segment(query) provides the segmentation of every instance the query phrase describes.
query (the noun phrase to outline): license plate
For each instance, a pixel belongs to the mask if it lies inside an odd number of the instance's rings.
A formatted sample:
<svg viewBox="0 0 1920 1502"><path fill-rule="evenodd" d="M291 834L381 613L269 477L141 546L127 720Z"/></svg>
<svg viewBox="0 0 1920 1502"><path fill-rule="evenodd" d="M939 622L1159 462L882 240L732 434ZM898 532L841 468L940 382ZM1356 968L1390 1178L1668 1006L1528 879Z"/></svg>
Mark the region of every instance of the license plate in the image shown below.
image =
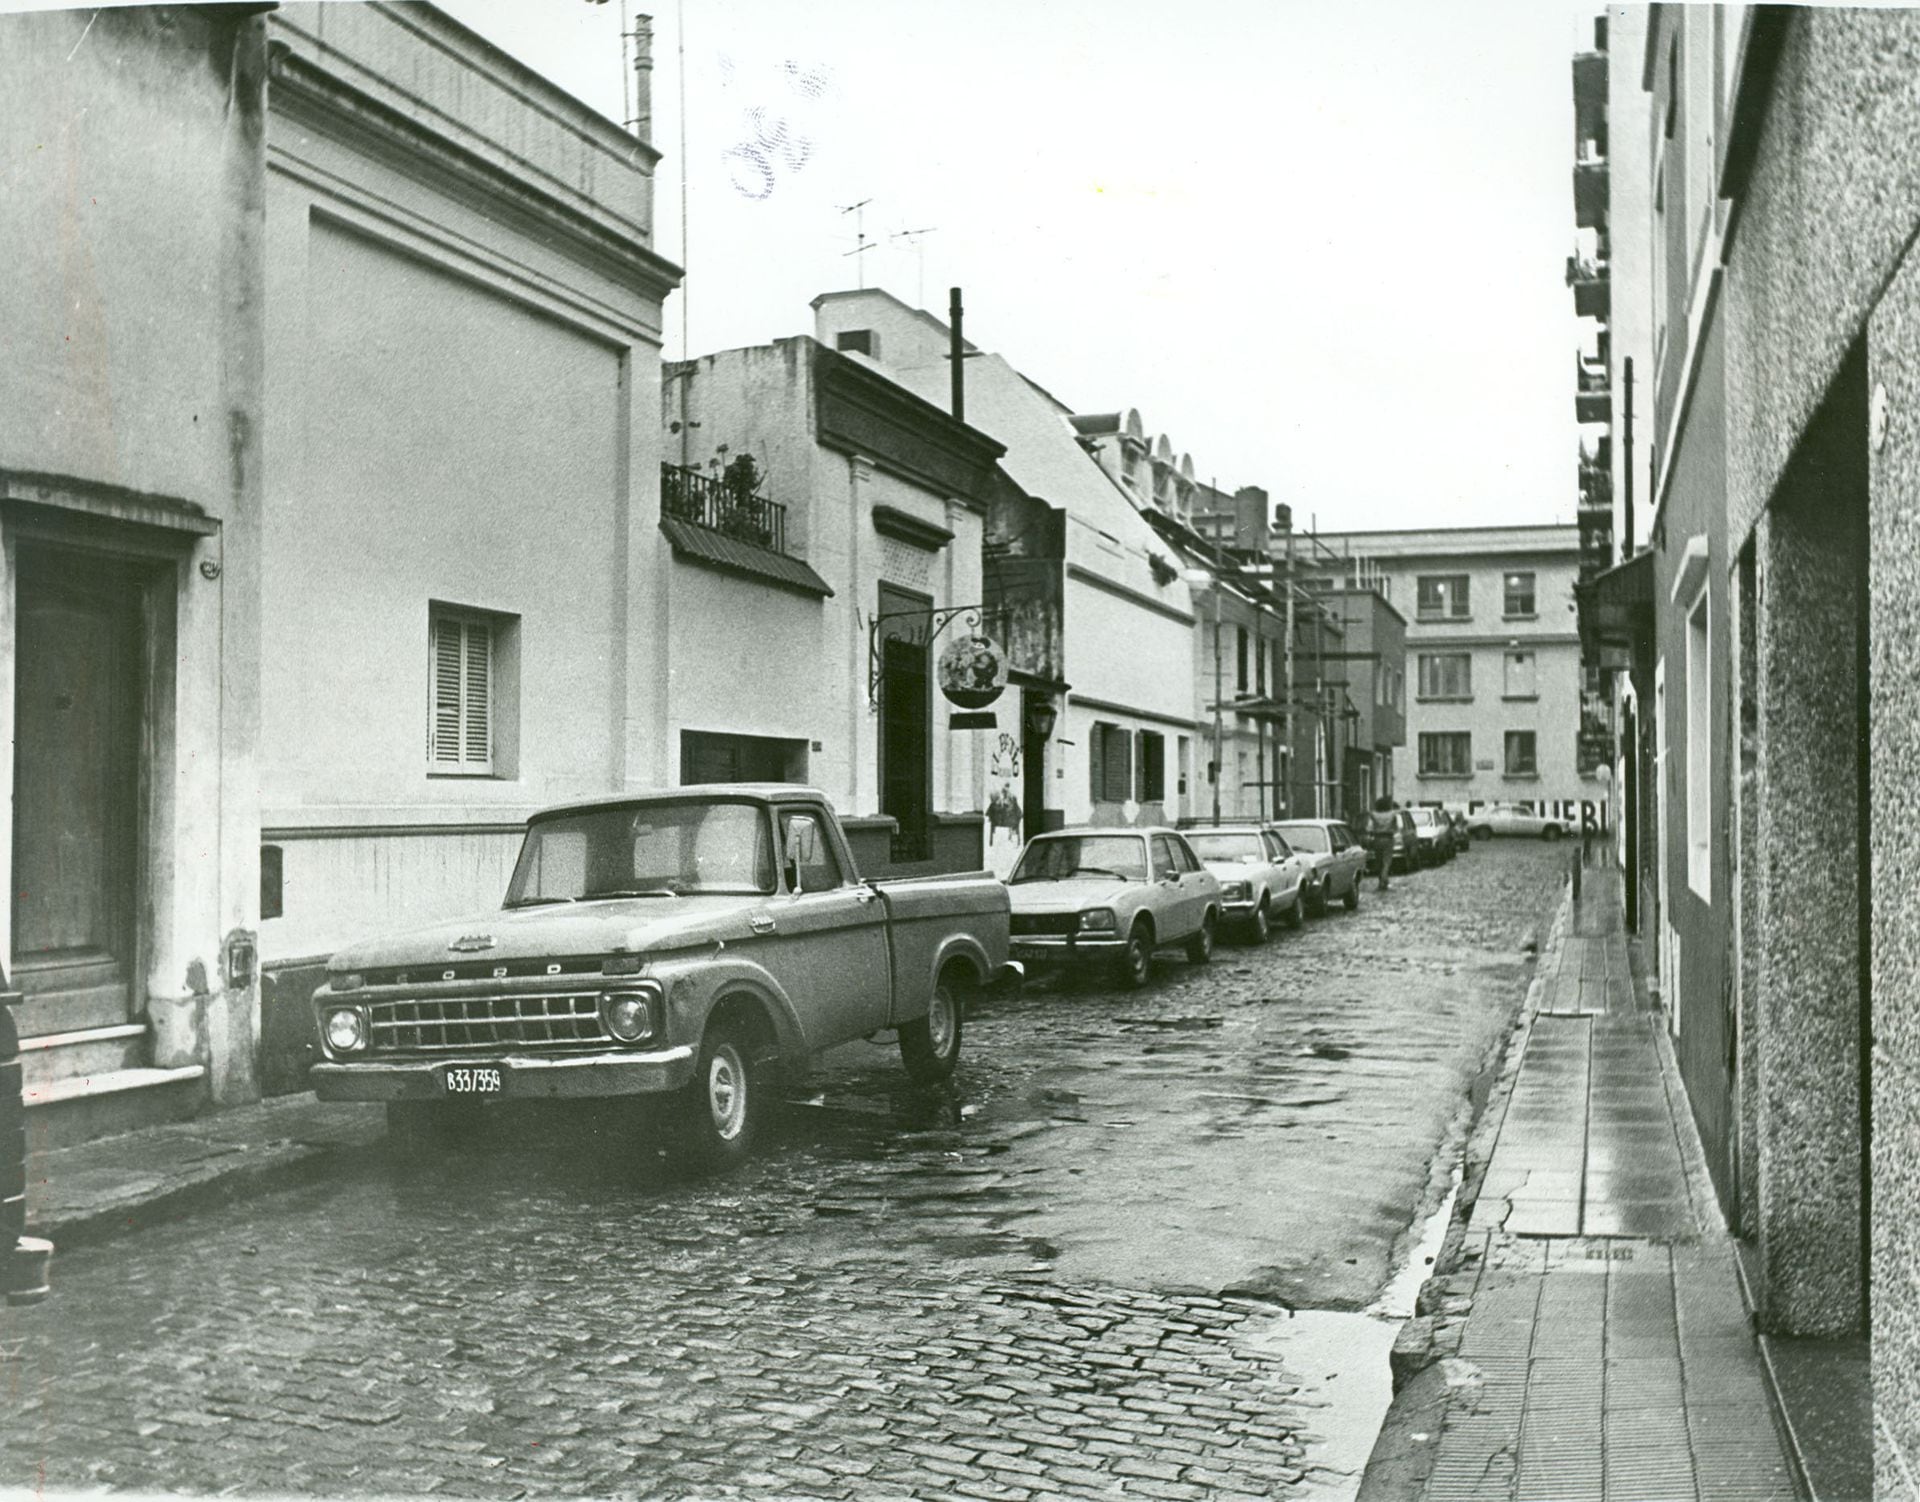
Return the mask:
<svg viewBox="0 0 1920 1502"><path fill-rule="evenodd" d="M500 1093L502 1089L502 1072L499 1067L477 1066L449 1066L444 1073L444 1087L447 1094L489 1094Z"/></svg>
<svg viewBox="0 0 1920 1502"><path fill-rule="evenodd" d="M1023 961L1038 961L1044 959L1050 951L1041 946L1016 944L1011 946L1013 957Z"/></svg>

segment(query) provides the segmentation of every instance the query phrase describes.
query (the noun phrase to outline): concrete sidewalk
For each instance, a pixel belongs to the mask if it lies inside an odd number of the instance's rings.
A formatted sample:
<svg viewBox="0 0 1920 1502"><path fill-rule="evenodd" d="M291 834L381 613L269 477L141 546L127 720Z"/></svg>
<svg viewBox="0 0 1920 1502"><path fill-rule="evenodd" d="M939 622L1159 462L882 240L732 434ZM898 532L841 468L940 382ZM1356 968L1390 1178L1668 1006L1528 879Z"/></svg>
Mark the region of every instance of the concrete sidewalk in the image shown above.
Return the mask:
<svg viewBox="0 0 1920 1502"><path fill-rule="evenodd" d="M55 1242L54 1287L57 1298L60 1251L136 1228L155 1220L294 1179L318 1167L333 1153L369 1148L385 1136L385 1113L379 1105L323 1104L304 1092L209 1114L201 1118L30 1154L27 1165L27 1217L29 1233Z"/></svg>
<svg viewBox="0 0 1920 1502"><path fill-rule="evenodd" d="M1631 977L1617 876L1587 872L1583 902L1563 910L1489 1106L1470 1145L1458 1213L1419 1309L1395 1352L1399 1394L1362 1488L1361 1498L1538 1502L1707 1502L1797 1498L1796 1473L1776 1420L1759 1347L1743 1302L1733 1244L1718 1214L1664 1024Z"/></svg>

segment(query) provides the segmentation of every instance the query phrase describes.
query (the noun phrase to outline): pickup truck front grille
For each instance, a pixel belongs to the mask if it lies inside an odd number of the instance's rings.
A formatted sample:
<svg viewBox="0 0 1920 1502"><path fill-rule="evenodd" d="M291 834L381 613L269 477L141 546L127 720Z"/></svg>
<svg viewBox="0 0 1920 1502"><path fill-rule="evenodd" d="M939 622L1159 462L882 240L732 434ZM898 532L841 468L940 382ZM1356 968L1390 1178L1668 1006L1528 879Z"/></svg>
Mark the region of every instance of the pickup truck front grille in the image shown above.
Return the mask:
<svg viewBox="0 0 1920 1502"><path fill-rule="evenodd" d="M1074 933L1077 915L1072 913L1058 914L1028 915L1013 915L1011 919L1011 933L1015 935L1069 935Z"/></svg>
<svg viewBox="0 0 1920 1502"><path fill-rule="evenodd" d="M598 1011L598 992L374 1001L369 1004L370 1051L397 1052L596 1042L608 1040Z"/></svg>

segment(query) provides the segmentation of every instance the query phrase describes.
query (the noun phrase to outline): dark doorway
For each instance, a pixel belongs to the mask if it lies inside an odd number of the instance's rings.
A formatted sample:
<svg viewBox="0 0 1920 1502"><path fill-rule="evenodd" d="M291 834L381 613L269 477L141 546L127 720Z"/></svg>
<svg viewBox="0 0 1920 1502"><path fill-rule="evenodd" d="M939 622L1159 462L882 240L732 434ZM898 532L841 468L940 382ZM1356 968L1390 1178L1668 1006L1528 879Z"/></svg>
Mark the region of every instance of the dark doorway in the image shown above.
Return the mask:
<svg viewBox="0 0 1920 1502"><path fill-rule="evenodd" d="M12 924L16 983L27 998L19 1013L21 1033L31 1035L125 1022L137 1010L134 910L139 846L139 750L144 678L141 580L130 569L99 557L22 546L17 569Z"/></svg>
<svg viewBox="0 0 1920 1502"><path fill-rule="evenodd" d="M1045 759L1047 738L1036 735L1031 727L1036 709L1050 705L1047 695L1022 695L1022 816L1023 838L1029 840L1047 831Z"/></svg>
<svg viewBox="0 0 1920 1502"><path fill-rule="evenodd" d="M929 634L932 599L881 585L880 596L881 628L881 717L879 750L881 811L895 819L898 828L892 839L892 859L898 862L916 862L931 859L931 682Z"/></svg>

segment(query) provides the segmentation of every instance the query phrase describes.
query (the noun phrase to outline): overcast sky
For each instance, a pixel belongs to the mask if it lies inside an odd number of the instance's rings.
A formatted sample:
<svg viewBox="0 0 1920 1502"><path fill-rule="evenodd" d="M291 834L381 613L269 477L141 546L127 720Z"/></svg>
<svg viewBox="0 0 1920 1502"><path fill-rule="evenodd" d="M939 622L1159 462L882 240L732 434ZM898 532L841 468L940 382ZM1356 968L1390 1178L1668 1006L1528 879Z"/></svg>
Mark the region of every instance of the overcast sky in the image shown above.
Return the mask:
<svg viewBox="0 0 1920 1502"><path fill-rule="evenodd" d="M860 280L943 314L949 285L965 288L968 333L1081 412L1133 408L1221 485L1261 484L1322 528L1572 520L1575 497L1574 350L1582 335L1562 273L1572 241L1570 54L1587 40L1595 7L1553 3L1287 3L1283 0L685 0L688 234L680 226L680 119L675 0L657 0L652 140L659 148L656 245L688 268L688 336L696 354L809 330L811 296ZM610 116L622 113L619 0L451 0L460 18ZM869 253L853 257L859 216L839 211L862 200ZM679 298L668 309L668 354L681 354Z"/></svg>

